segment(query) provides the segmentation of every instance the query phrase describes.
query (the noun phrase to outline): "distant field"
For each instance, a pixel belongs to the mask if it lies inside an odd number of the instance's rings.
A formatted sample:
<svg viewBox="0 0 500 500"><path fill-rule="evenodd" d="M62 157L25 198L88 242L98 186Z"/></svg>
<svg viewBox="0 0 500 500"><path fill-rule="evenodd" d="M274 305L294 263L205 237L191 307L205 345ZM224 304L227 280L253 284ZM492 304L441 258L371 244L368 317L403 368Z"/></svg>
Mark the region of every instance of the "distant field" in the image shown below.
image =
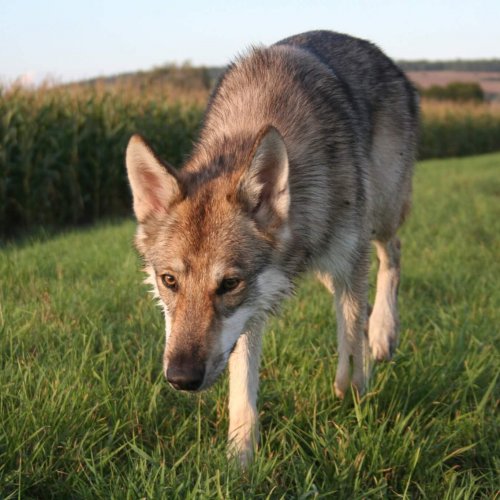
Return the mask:
<svg viewBox="0 0 500 500"><path fill-rule="evenodd" d="M500 99L500 72L480 72L458 71L444 71L411 71L407 72L408 77L417 85L423 88L427 88L433 85L445 86L450 83L457 82L474 82L479 83L488 98Z"/></svg>
<svg viewBox="0 0 500 500"><path fill-rule="evenodd" d="M82 83L86 85L104 86L108 88L118 85L132 86L151 89L161 87L169 89L170 94L182 99L189 93L191 102L203 103L218 78L224 71L225 67L194 67L187 64L181 66L167 65L150 70L99 78ZM489 96L496 96L500 99L500 60L478 60L476 61L398 61L399 65L416 84L424 88L434 85L446 85L452 82L478 82Z"/></svg>
<svg viewBox="0 0 500 500"><path fill-rule="evenodd" d="M328 293L316 282L305 278L278 318L271 320L265 338L259 406L262 425L262 446L254 465L245 475L227 465L225 453L227 383L196 397L170 391L161 374L163 323L160 310L154 306L141 282L140 264L130 245L135 226L130 222L63 234L53 238L42 236L0 248L0 499L23 498L318 498L363 499L369 498L496 499L499 489L500 450L498 409L500 352L500 254L500 153L480 157L422 162L416 168L413 212L402 233L403 267L400 298L403 339L393 362L376 367L371 388L360 404L336 399L332 388L336 365L335 322Z"/></svg>
<svg viewBox="0 0 500 500"><path fill-rule="evenodd" d="M208 89L201 88L195 71L191 88L182 90L180 85L166 86L161 78L149 80L152 75L143 75L138 83L128 79L122 86L117 83L47 88L31 91L17 87L8 91L0 89L0 238L39 226L61 227L93 222L105 217L121 216L129 212L130 194L124 166L124 153L127 142L133 133L138 132L148 139L161 157L179 167L188 155L200 125ZM471 104L429 101L422 100L422 123L418 155L420 159L463 156L500 151L500 103Z"/></svg>

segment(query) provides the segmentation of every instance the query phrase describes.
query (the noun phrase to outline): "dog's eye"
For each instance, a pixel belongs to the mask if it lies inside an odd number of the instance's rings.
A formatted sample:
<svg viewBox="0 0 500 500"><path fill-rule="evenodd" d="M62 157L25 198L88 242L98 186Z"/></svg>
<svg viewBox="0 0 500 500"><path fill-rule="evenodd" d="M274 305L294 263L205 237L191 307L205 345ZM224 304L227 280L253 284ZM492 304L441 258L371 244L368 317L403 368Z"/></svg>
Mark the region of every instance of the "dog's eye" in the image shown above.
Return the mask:
<svg viewBox="0 0 500 500"><path fill-rule="evenodd" d="M175 277L169 274L165 274L161 276L161 278L162 282L165 287L170 289L174 291L177 291L178 287L177 281Z"/></svg>
<svg viewBox="0 0 500 500"><path fill-rule="evenodd" d="M227 278L222 281L217 291L218 294L224 294L231 291L235 290L237 288L241 281L239 278L235 277L230 277L232 278Z"/></svg>

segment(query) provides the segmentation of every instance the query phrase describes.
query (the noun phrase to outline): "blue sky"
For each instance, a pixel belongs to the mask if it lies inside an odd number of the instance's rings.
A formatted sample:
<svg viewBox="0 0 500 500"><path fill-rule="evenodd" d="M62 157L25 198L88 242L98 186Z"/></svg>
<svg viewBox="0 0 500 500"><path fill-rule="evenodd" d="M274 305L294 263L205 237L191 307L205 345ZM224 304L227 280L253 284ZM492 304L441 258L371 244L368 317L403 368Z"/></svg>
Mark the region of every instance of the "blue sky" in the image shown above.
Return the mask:
<svg viewBox="0 0 500 500"><path fill-rule="evenodd" d="M398 59L500 58L500 0L310 0L306 1L240 0L175 1L145 0L90 0L77 2L72 0L0 0L0 81L11 81L20 76L38 81L48 76L59 82L149 68L169 62L189 61L194 64L223 65L250 44L260 43L269 44L291 34L318 28L336 30L369 39L377 44L391 57Z"/></svg>

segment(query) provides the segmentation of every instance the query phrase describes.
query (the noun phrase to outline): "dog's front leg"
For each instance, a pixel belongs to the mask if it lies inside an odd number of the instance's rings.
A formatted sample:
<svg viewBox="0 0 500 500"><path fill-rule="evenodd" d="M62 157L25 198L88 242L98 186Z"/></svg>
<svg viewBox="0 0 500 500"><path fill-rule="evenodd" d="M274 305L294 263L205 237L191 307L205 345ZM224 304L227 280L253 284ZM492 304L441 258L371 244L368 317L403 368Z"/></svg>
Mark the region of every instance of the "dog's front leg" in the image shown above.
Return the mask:
<svg viewBox="0 0 500 500"><path fill-rule="evenodd" d="M241 335L229 360L229 443L229 455L240 461L241 467L246 467L253 457L254 450L259 440L258 417L256 404L259 380L259 368L261 348L261 327Z"/></svg>

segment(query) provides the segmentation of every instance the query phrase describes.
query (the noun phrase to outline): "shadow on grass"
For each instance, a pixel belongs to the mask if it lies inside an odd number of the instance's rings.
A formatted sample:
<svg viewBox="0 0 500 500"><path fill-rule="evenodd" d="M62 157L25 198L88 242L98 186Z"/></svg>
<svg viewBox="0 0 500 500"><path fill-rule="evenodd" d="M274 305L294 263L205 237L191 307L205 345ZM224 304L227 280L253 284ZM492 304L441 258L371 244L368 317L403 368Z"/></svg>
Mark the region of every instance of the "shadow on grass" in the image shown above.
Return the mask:
<svg viewBox="0 0 500 500"><path fill-rule="evenodd" d="M121 217L103 218L96 222L84 223L76 225L69 225L61 227L57 226L40 226L28 229L19 228L19 229L14 228L8 232L8 235L0 236L0 251L11 248L16 248L20 249L31 246L34 243L42 243L49 240L76 232L83 233L88 233L97 229L104 229L108 227L116 226L133 220L132 216L126 217Z"/></svg>

